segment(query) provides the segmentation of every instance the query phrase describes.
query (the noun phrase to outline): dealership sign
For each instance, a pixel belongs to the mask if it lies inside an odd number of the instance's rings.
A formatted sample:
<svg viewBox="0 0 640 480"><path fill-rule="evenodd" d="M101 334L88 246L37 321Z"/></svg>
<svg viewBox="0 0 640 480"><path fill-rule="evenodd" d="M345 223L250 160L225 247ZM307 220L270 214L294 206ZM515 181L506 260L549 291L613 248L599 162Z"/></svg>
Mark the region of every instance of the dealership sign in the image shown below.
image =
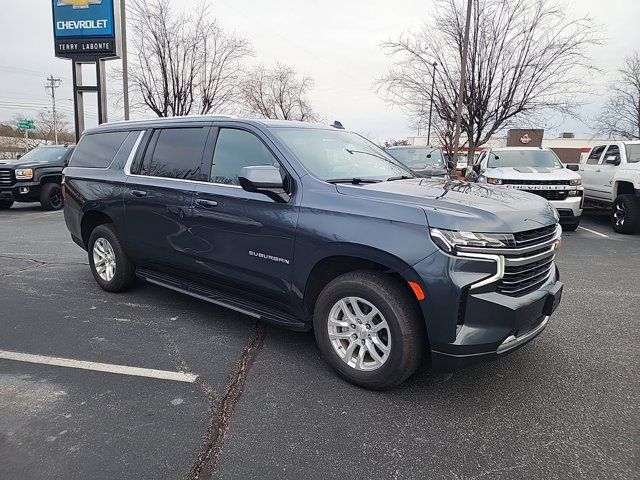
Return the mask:
<svg viewBox="0 0 640 480"><path fill-rule="evenodd" d="M117 0L52 0L55 53L57 57L81 60L94 60L98 58L115 58L119 56L119 14Z"/></svg>

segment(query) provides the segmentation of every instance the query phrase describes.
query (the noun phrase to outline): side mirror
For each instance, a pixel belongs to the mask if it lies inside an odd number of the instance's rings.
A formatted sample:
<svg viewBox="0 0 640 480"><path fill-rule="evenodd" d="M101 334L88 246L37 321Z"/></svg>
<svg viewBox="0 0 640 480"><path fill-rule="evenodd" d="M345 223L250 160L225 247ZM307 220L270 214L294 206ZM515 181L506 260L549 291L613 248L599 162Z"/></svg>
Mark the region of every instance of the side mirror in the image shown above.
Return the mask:
<svg viewBox="0 0 640 480"><path fill-rule="evenodd" d="M618 165L622 162L621 161L619 157L613 155L606 157L605 162L605 163L617 166Z"/></svg>
<svg viewBox="0 0 640 480"><path fill-rule="evenodd" d="M579 164L566 164L565 167L570 170L575 171L579 171Z"/></svg>
<svg viewBox="0 0 640 480"><path fill-rule="evenodd" d="M277 202L286 202L290 196L285 192L284 183L279 168L271 165L263 165L261 166L250 166L241 168L238 178L240 185L245 191L265 194L267 196Z"/></svg>

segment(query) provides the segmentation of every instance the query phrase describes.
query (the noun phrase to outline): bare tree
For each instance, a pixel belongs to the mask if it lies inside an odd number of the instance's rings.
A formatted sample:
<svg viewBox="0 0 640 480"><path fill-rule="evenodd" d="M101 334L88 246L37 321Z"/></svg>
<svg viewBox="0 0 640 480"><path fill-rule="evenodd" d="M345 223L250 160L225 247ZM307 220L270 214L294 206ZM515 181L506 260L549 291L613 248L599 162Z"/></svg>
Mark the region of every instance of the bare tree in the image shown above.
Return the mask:
<svg viewBox="0 0 640 480"><path fill-rule="evenodd" d="M148 108L161 117L199 113L224 112L236 109L237 89L241 76L241 60L252 53L249 42L242 38L226 34L209 14L209 7L204 3L192 14L173 12L170 0L132 0L129 17L131 24L129 38L134 51L130 58L130 81L138 101L134 106Z"/></svg>
<svg viewBox="0 0 640 480"><path fill-rule="evenodd" d="M474 159L475 148L487 142L493 134L532 114L544 111L555 111L565 115L574 115L579 95L584 91L584 73L591 68L585 52L589 46L599 42L593 21L588 17L573 19L568 17L564 3L554 0L471 0L473 13L468 58L465 68L467 77L463 98L462 132L467 134L470 163ZM433 72L432 63L437 62L434 102L434 109L445 126L455 121L464 29L464 2L460 0L437 0L434 15L418 33L406 34L397 39L383 43L383 47L394 60L394 64L376 84L384 99L403 108L413 120L424 120L430 104L429 97Z"/></svg>
<svg viewBox="0 0 640 480"><path fill-rule="evenodd" d="M318 121L318 117L313 111L307 96L313 84L312 79L306 75L299 80L296 76L296 72L289 66L279 63L272 69L268 69L262 65L255 67L247 76L241 86L242 98L248 114L265 118L291 120L307 121L311 122Z"/></svg>
<svg viewBox="0 0 640 480"><path fill-rule="evenodd" d="M627 139L640 139L640 55L637 51L625 58L624 66L619 70L617 80L609 85L610 94L599 116L597 123L597 129L602 133L611 137L621 137Z"/></svg>
<svg viewBox="0 0 640 480"><path fill-rule="evenodd" d="M35 121L36 129L33 136L36 138L42 139L53 144L55 140L54 129L54 118L52 113L48 110L39 112L39 113ZM75 134L72 132L71 125L64 116L59 113L57 113L55 121L57 125L58 137L58 141L61 143L73 143L75 140Z"/></svg>

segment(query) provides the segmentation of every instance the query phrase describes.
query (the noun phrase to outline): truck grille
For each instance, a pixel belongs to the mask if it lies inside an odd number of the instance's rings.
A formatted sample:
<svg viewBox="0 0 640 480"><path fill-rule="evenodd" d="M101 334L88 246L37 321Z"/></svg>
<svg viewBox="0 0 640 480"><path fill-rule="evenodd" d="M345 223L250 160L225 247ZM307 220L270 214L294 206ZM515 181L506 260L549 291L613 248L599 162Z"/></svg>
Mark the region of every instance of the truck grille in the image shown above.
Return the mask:
<svg viewBox="0 0 640 480"><path fill-rule="evenodd" d="M568 192L565 190L522 190L530 193L535 194L540 196L548 200L565 200L568 196Z"/></svg>
<svg viewBox="0 0 640 480"><path fill-rule="evenodd" d="M0 185L12 185L14 182L14 177L13 170L11 169L0 169Z"/></svg>
<svg viewBox="0 0 640 480"><path fill-rule="evenodd" d="M478 248L468 247L464 248L464 252L475 252L483 254L498 255L504 257L504 269L503 276L497 281L496 286L497 291L505 295L514 296L521 296L536 290L548 280L555 270L555 246L561 235L561 229L558 223L544 227L520 232L514 234L515 245L503 248Z"/></svg>
<svg viewBox="0 0 640 480"><path fill-rule="evenodd" d="M570 180L516 180L504 179L501 184L510 184L514 185L516 184L537 185L570 185Z"/></svg>

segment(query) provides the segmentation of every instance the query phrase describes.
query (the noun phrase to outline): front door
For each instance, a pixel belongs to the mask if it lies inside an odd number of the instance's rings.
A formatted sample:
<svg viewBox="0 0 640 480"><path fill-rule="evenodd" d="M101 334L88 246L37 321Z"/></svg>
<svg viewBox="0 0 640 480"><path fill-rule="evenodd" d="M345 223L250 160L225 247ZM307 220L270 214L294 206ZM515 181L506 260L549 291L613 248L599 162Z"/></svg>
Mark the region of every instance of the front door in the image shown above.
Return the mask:
<svg viewBox="0 0 640 480"><path fill-rule="evenodd" d="M600 167L599 162L606 148L606 145L601 145L593 148L585 163L581 164L579 172L582 178L586 196L594 198L599 198L601 194L599 187L599 175Z"/></svg>
<svg viewBox="0 0 640 480"><path fill-rule="evenodd" d="M135 259L137 264L161 271L177 274L188 272L193 264L192 251L198 248L190 232L193 209L194 187L196 181L203 180L202 161L210 130L210 126L196 126L155 129L152 134L144 152L141 163L128 177L124 196L125 218L125 233L124 237L128 250Z"/></svg>
<svg viewBox="0 0 640 480"><path fill-rule="evenodd" d="M238 177L241 168L246 166L269 165L279 166L284 177L291 179L276 151L265 136L256 130L233 128L219 128L214 153L210 166L209 183L195 185L192 234L205 247L197 253L200 271L207 280L235 290L269 299L278 304L287 304L291 290L294 244L299 208L300 192L296 192L292 179L290 193L275 199L259 193L247 192L240 187Z"/></svg>
<svg viewBox="0 0 640 480"><path fill-rule="evenodd" d="M598 177L599 181L599 188L601 191L604 198L611 199L613 191L613 181L616 170L618 166L608 161L621 161L621 153L618 145L612 144L607 149L601 160L600 167L600 172Z"/></svg>

